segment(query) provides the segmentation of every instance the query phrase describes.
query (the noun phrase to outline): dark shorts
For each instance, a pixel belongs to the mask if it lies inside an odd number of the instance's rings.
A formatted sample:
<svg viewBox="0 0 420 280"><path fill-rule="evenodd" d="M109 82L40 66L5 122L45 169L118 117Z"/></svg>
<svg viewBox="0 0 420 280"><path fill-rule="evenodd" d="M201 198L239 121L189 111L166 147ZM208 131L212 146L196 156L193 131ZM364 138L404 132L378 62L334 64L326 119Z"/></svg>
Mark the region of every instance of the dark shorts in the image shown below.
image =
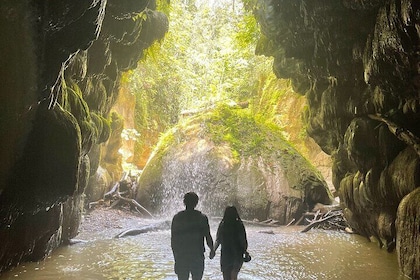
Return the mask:
<svg viewBox="0 0 420 280"><path fill-rule="evenodd" d="M192 278L194 280L201 280L203 275L204 267L204 255L201 256L195 257L178 257L175 261L175 272L178 276L178 279L181 280L188 279L191 272Z"/></svg>

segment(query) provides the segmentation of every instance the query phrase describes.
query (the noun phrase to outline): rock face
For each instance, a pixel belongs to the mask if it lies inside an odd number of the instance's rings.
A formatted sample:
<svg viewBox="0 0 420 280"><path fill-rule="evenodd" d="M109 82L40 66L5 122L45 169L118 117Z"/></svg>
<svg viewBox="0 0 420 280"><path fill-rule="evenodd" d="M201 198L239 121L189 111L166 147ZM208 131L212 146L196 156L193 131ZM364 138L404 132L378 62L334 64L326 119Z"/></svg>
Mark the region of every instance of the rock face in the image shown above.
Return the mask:
<svg viewBox="0 0 420 280"><path fill-rule="evenodd" d="M196 116L184 123L179 124L163 138L146 165L138 183L137 199L143 206L162 215L170 216L184 207L182 203L183 194L189 191L196 191L200 197L200 208L210 215L221 216L226 206L232 204L237 206L243 218L264 220L273 219L285 224L295 218L299 218L303 211L311 210L316 203L331 204L333 199L325 182L318 172L281 137L280 131L261 123L247 115L238 114L238 109L222 108ZM213 131L217 126L217 132Z"/></svg>
<svg viewBox="0 0 420 280"><path fill-rule="evenodd" d="M398 250L403 272L414 279L420 278L420 273L413 267L420 267L418 260L407 260L406 248L418 247L417 237L405 231L418 227L418 222L405 215L407 211L399 211L398 218L400 225L395 231L395 221L398 206L405 195L411 193L410 201L420 201L418 192L412 193L420 184L419 169L420 70L419 66L420 36L420 2L415 0L394 0L388 1L366 0L263 0L258 2L256 14L263 34L257 52L275 57L274 70L278 77L291 79L297 92L306 95L309 104L307 133L333 158L333 180L347 214L347 218L357 232L369 237L374 236L392 248L396 237L405 236L398 239ZM410 214L419 216L418 207L411 207Z"/></svg>
<svg viewBox="0 0 420 280"><path fill-rule="evenodd" d="M0 271L21 261L41 259L63 242L77 234L84 202L84 193L90 177L94 176L99 165L102 146L112 134L118 118L110 118L109 114L118 92L118 81L122 72L135 67L144 50L154 41L163 37L168 27L168 21L165 15L156 11L156 1L110 0L73 1L68 0L22 1L5 0L0 3L0 30L3 38L0 42L0 131ZM111 174L118 178L120 174Z"/></svg>

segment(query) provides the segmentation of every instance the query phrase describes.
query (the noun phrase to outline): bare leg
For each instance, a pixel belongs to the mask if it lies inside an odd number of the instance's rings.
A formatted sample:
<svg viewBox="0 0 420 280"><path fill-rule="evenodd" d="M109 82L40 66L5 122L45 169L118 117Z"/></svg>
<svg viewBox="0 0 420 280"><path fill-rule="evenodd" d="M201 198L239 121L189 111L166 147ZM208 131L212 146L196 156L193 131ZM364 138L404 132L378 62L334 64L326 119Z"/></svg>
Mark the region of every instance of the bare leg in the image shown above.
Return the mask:
<svg viewBox="0 0 420 280"><path fill-rule="evenodd" d="M223 274L223 280L231 280L230 276L231 278L231 271L230 270L228 271L224 271Z"/></svg>
<svg viewBox="0 0 420 280"><path fill-rule="evenodd" d="M234 269L234 270L231 271L231 275L230 280L237 280L238 278L237 279L239 271L239 270Z"/></svg>

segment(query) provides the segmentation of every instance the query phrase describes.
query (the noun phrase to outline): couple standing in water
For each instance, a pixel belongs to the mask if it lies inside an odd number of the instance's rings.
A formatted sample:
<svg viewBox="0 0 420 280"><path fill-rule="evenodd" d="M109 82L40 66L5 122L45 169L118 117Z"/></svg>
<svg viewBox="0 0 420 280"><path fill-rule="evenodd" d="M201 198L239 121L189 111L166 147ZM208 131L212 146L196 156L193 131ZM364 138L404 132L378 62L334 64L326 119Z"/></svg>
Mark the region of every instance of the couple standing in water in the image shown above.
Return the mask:
<svg viewBox="0 0 420 280"><path fill-rule="evenodd" d="M215 245L213 242L207 216L196 210L195 209L199 199L196 193L190 192L185 194L183 199L186 209L176 214L173 218L171 228L171 245L175 261L175 272L178 276L178 280L188 280L191 272L192 280L201 280L203 275L204 267L204 255L205 249L204 242L204 238L210 250L209 258L213 259L220 244L221 246L221 255L220 262L224 280L236 280L240 270L244 261L244 254L247 255L247 240L245 228L238 214L237 210L234 206L230 206L225 209L224 216L218 227Z"/></svg>

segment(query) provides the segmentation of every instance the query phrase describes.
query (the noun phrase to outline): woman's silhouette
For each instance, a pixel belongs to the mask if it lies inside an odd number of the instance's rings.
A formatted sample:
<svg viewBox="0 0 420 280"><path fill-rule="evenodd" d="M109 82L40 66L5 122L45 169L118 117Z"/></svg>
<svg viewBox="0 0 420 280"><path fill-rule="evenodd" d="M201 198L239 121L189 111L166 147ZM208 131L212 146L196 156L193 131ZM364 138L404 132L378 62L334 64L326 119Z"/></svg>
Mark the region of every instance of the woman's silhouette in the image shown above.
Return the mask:
<svg viewBox="0 0 420 280"><path fill-rule="evenodd" d="M245 228L235 206L228 206L225 210L223 218L218 227L216 241L214 249L211 253L211 257L214 257L216 249L221 245L221 257L220 262L224 280L236 280L244 260L244 255L247 251L247 246L248 246Z"/></svg>

